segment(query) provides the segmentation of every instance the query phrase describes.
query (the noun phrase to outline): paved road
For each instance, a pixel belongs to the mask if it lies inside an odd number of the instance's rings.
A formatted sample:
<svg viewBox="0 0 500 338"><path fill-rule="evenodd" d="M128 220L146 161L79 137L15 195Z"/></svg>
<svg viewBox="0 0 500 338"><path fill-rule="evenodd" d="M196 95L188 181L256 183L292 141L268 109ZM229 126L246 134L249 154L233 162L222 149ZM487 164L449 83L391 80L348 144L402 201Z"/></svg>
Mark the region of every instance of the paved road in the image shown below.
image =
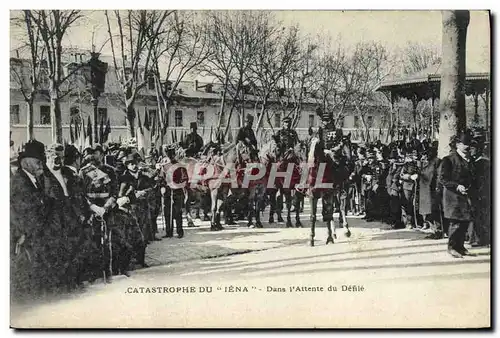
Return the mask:
<svg viewBox="0 0 500 338"><path fill-rule="evenodd" d="M13 308L11 325L29 327L174 327L439 327L484 327L490 324L490 258L489 249L474 250L479 255L458 260L446 254L446 240L426 240L423 234L409 230L385 231L380 223L367 223L359 219L350 219L352 237L346 238L340 228L336 244L325 245L326 231L324 227L318 229L315 248L308 245L309 228L285 229L283 224L259 229L236 227L220 232L210 232L207 225L187 230L186 238L165 240L153 244L148 250L149 261L157 266L135 271L131 277L117 277L111 285L96 284L79 294L66 295L47 304L38 304ZM305 209L304 222L309 217Z"/></svg>

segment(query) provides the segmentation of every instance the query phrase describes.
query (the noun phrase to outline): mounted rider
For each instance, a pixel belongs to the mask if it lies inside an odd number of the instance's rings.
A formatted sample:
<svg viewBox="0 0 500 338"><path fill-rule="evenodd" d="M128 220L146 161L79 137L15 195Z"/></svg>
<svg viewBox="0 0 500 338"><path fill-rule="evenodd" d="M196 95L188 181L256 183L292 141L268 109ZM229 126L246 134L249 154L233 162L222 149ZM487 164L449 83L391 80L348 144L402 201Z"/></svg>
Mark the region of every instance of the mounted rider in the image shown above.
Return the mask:
<svg viewBox="0 0 500 338"><path fill-rule="evenodd" d="M237 146L240 141L249 149L250 153L250 158L253 162L258 160L258 150L256 137L254 132L252 128L254 119L253 115L248 114L246 117L246 121L245 125L239 129L235 142Z"/></svg>
<svg viewBox="0 0 500 338"><path fill-rule="evenodd" d="M289 150L293 151L295 147L299 144L299 140L297 132L292 128L292 121L290 117L285 117L283 120L284 123L283 128L278 131L276 135L276 142L278 146L280 156L282 156Z"/></svg>
<svg viewBox="0 0 500 338"><path fill-rule="evenodd" d="M202 149L204 144L203 140L201 136L197 134L197 123L195 122L191 122L190 125L191 133L188 134L185 139L183 145L182 145L185 150L186 148L185 152L186 156L190 157L194 157L198 155Z"/></svg>

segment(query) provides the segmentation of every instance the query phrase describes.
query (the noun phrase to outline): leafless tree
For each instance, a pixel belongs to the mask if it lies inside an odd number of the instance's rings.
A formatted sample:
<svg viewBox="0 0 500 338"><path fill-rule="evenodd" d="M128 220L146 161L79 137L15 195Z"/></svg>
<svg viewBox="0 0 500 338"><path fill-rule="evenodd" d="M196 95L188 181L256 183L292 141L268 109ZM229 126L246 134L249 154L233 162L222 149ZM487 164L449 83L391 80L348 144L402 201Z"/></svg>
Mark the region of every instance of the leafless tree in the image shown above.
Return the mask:
<svg viewBox="0 0 500 338"><path fill-rule="evenodd" d="M260 105L260 111L257 115L257 131L262 125L262 121L265 115L270 119L268 110L271 99L276 99L279 93L279 89L278 84L290 70L299 53L299 31L298 27L294 26L287 28L283 27L281 23L270 20L267 27L261 27L265 31L259 51L250 67L249 76L254 86L253 90L257 97L256 106ZM273 123L270 123L271 128Z"/></svg>
<svg viewBox="0 0 500 338"><path fill-rule="evenodd" d="M367 122L367 115L373 108L382 104L387 104L385 95L374 91L378 84L386 78L392 73L394 65L390 61L390 56L387 50L382 44L375 42L361 42L356 45L348 64L349 71L345 73L347 77L347 81L352 81L352 85L351 89L352 93L350 99L360 119L364 132L366 140L369 140L369 126Z"/></svg>
<svg viewBox="0 0 500 338"><path fill-rule="evenodd" d="M426 44L419 43L413 42L409 42L402 52L401 59L402 65L402 69L404 74L411 74L416 73L425 69L431 66L441 62L441 52L439 47Z"/></svg>
<svg viewBox="0 0 500 338"><path fill-rule="evenodd" d="M205 61L211 54L210 44L208 42L207 25L209 24L201 14L194 12L176 12L171 15L165 21L164 33L157 38L157 43L153 46L152 55L152 73L155 79L155 90L158 101L158 129L155 136L161 140L165 134L168 124L168 119L169 105L173 96L177 89L180 82L184 79L186 75L192 72ZM156 34L151 29L150 34Z"/></svg>
<svg viewBox="0 0 500 338"><path fill-rule="evenodd" d="M350 96L352 95L352 87L354 78L345 74L350 71L346 51L341 41L333 41L329 38L321 38L322 51L317 54L317 64L314 82L314 96L319 106L322 115L328 115L330 120L336 125L342 120L346 112L345 108L348 106Z"/></svg>
<svg viewBox="0 0 500 338"><path fill-rule="evenodd" d="M45 50L40 38L39 29L34 23L32 19L32 14L28 9L13 15L11 19L11 24L20 28L23 38L23 44L20 49L26 50L29 56L25 61L21 57L11 58L10 67L10 73L13 81L19 89L26 104L27 110L27 140L34 139L33 128L33 103L37 94L39 95L41 78L44 75L42 67L45 56Z"/></svg>
<svg viewBox="0 0 500 338"><path fill-rule="evenodd" d="M318 50L318 44L307 36L300 39L298 47L298 52L294 53L291 66L280 82L280 86L283 94L279 98L280 104L284 115L292 119L292 126L297 126L302 112L303 104L312 98L310 96L313 89L314 81L314 75L316 72L317 62L315 62L315 56Z"/></svg>
<svg viewBox="0 0 500 338"><path fill-rule="evenodd" d="M262 27L268 27L272 16L271 12L259 11L212 11L207 13L208 19L211 23L209 31L209 41L212 54L200 69L203 73L214 77L223 84L221 107L219 114L219 126L225 122L227 123L224 135L228 132L233 111L239 105L239 113L240 125L243 121L246 89L252 87L249 78L251 65L255 63L256 56L260 53L260 48L268 35L268 30ZM232 103L227 121L222 121L225 111L226 100L228 95Z"/></svg>
<svg viewBox="0 0 500 338"><path fill-rule="evenodd" d="M136 115L134 105L140 91L147 83L150 72L154 47L158 42L159 38L165 33L165 20L176 11L150 11L142 10L138 11L128 10L127 11L115 10L112 14L107 11L105 13L115 72L123 94L122 96L127 123L128 133L131 138L135 136L134 126Z"/></svg>
<svg viewBox="0 0 500 338"><path fill-rule="evenodd" d="M82 17L81 12L77 10L32 10L24 13L30 17L30 24L32 28L36 27L35 32L39 33L39 38L43 45L46 57L43 63L47 65L48 74L50 105L53 142L63 143L62 121L60 104L62 87L73 74L72 72L65 73L62 61L63 47L63 40L70 27Z"/></svg>

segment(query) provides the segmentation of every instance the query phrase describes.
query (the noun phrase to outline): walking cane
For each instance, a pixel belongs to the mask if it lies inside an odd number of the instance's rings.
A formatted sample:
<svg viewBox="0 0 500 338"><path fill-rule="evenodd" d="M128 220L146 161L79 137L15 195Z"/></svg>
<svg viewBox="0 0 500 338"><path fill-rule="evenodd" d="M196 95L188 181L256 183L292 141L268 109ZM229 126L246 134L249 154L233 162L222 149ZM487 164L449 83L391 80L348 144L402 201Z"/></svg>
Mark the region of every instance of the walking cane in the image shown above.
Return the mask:
<svg viewBox="0 0 500 338"><path fill-rule="evenodd" d="M171 195L170 199L169 222L170 222L169 225L172 229L172 233L173 231L173 190L171 187L170 191L170 195Z"/></svg>
<svg viewBox="0 0 500 338"><path fill-rule="evenodd" d="M417 219L417 195L418 187L417 185L418 183L415 179L415 184L413 200L413 207L414 225L416 229L418 228Z"/></svg>
<svg viewBox="0 0 500 338"><path fill-rule="evenodd" d="M161 215L163 227L165 230L166 231L165 217L164 212L165 205L164 201L164 197L162 194L161 199Z"/></svg>
<svg viewBox="0 0 500 338"><path fill-rule="evenodd" d="M105 242L104 244L105 238L105 232L106 230L104 221L101 217L95 216L94 215L94 219L100 222L101 226L100 228L101 230L101 239L100 237L101 243L101 247L103 260L105 260ZM105 285L106 281L106 275L105 264L103 264L103 270L102 268L103 278L103 282Z"/></svg>

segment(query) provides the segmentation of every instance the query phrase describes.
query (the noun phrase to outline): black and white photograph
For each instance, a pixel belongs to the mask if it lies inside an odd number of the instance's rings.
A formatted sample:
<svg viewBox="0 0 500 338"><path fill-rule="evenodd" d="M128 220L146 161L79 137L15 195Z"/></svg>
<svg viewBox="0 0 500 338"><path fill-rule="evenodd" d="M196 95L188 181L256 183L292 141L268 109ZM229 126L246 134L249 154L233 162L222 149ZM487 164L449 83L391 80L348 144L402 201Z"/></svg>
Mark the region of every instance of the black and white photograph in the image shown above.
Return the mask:
<svg viewBox="0 0 500 338"><path fill-rule="evenodd" d="M492 183L492 12L483 10L220 10L205 10L155 9L9 9L9 116L10 147L9 242L10 328L15 329L64 328L263 329L492 328Z"/></svg>

